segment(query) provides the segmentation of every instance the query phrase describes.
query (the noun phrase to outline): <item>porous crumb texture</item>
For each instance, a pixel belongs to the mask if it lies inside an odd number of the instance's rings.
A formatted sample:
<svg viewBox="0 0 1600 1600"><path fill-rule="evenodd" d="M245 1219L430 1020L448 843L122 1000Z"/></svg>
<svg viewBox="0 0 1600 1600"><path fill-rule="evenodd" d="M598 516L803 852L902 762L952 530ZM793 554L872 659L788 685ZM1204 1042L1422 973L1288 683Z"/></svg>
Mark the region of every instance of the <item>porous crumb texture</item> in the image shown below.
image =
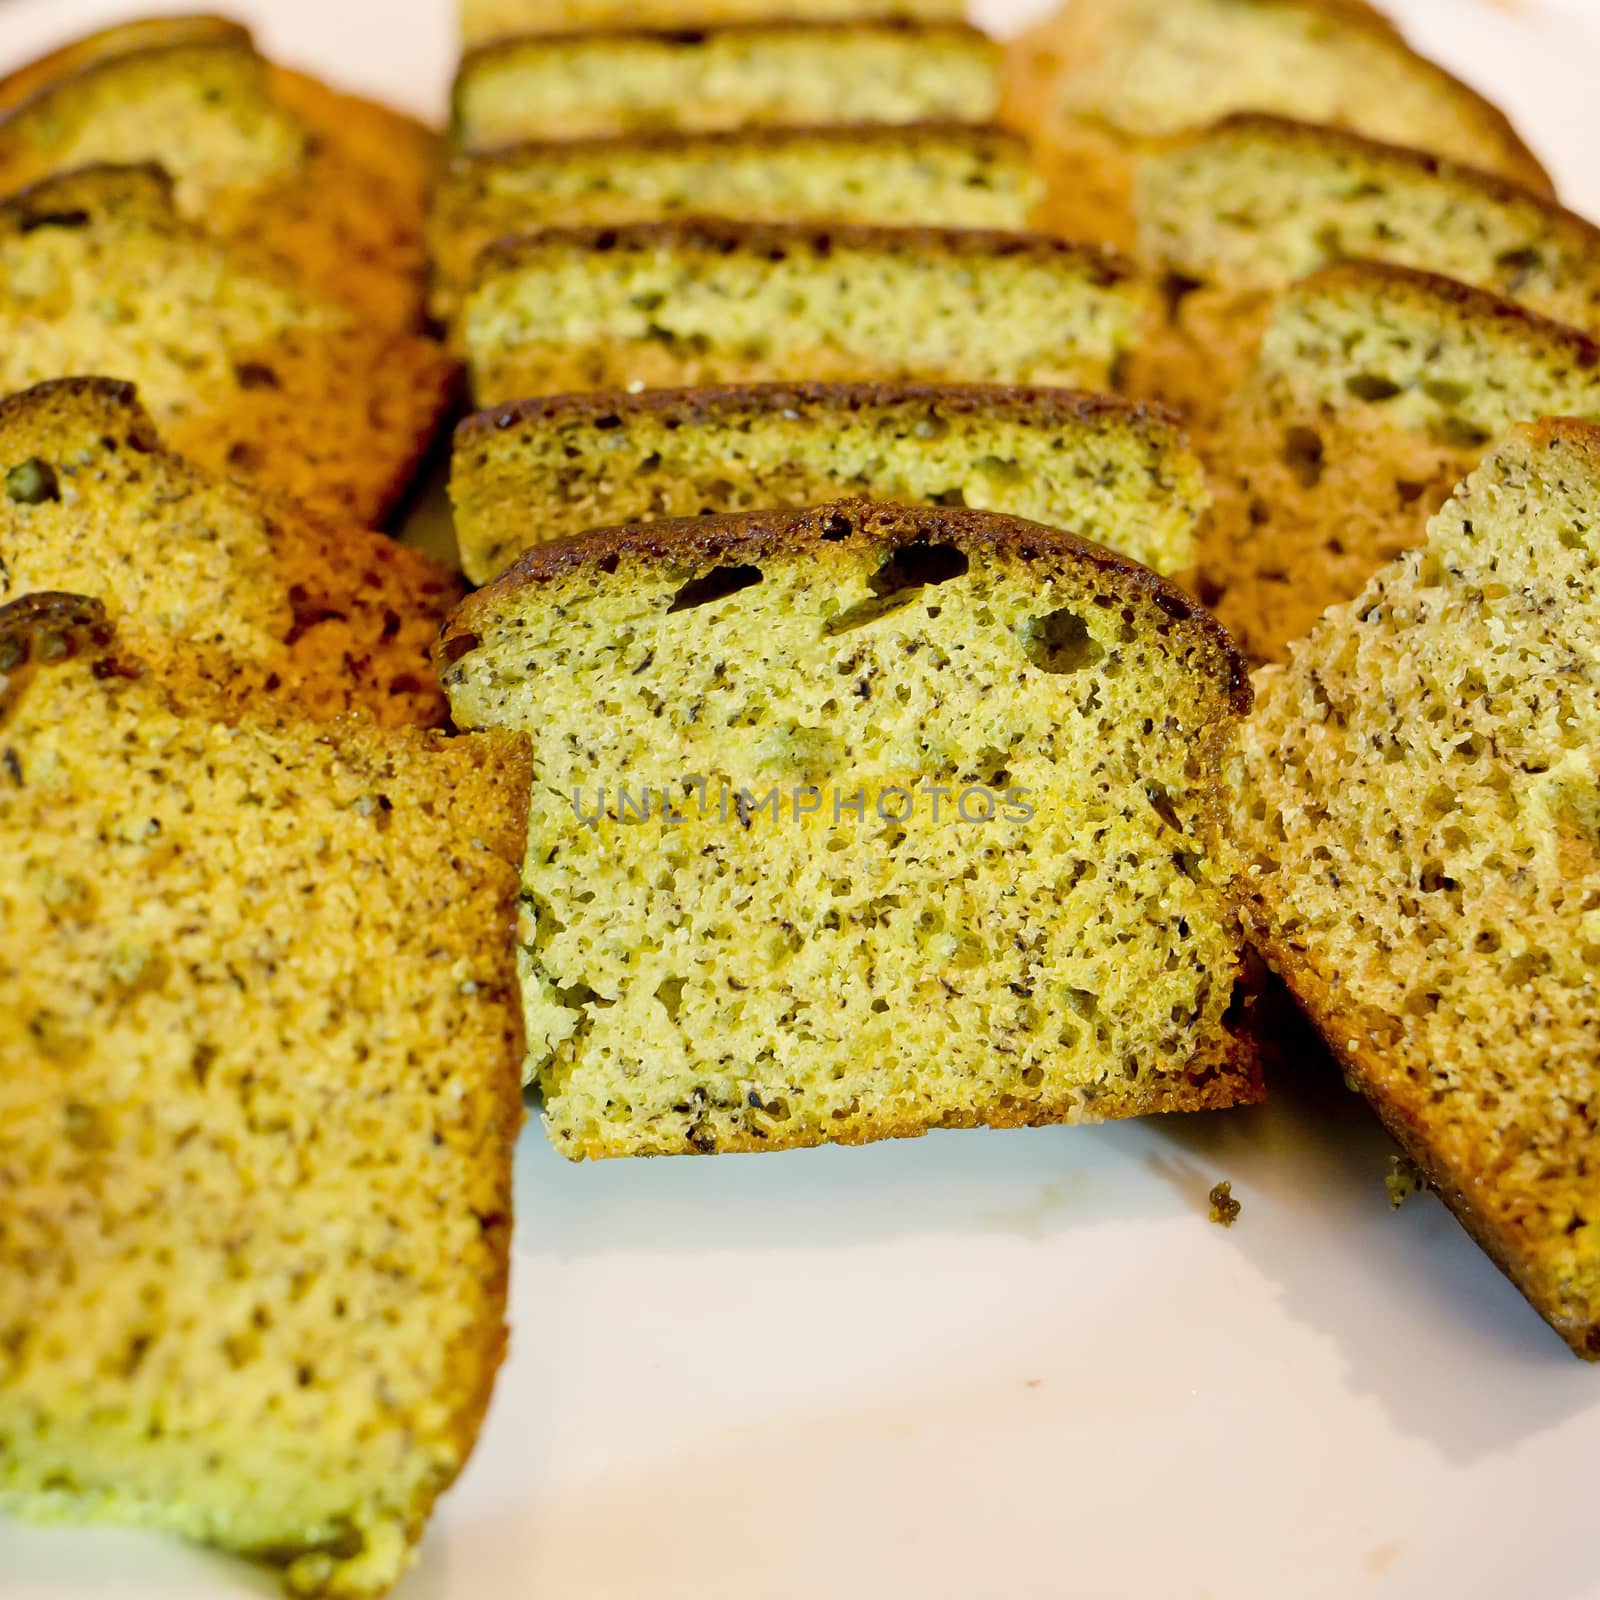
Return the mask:
<svg viewBox="0 0 1600 1600"><path fill-rule="evenodd" d="M482 148L524 139L588 138L664 129L705 131L767 125L952 120L987 124L998 110L1000 49L981 33L960 23L923 23L879 19L841 22L759 22L688 31L533 34L485 46L464 57L454 88L452 138L461 149Z"/></svg>
<svg viewBox="0 0 1600 1600"><path fill-rule="evenodd" d="M323 718L358 707L382 723L440 723L446 711L427 653L461 588L421 552L363 528L323 524L296 505L207 474L166 451L130 387L97 378L46 384L0 402L0 603L45 590L76 592L103 601L123 640L170 685L200 677L241 710L268 694L282 695L300 714Z"/></svg>
<svg viewBox="0 0 1600 1600"><path fill-rule="evenodd" d="M1240 830L1261 941L1347 1071L1470 1231L1579 1354L1600 1357L1600 1049L1594 1024L1600 947L1600 591L1600 432L1580 422L1550 421L1517 428L1432 521L1427 543L1377 574L1355 601L1330 611L1287 664L1258 674L1258 707L1243 736Z"/></svg>
<svg viewBox="0 0 1600 1600"><path fill-rule="evenodd" d="M225 245L177 213L166 176L154 166L86 168L40 183L0 204L0 389L15 391L46 380L90 372L135 382L170 445L198 463L291 493L317 512L370 526L383 521L409 483L450 402L457 376L453 361L433 342L368 323L339 300L322 298L241 245Z"/></svg>
<svg viewBox="0 0 1600 1600"><path fill-rule="evenodd" d="M1243 378L1277 294L1293 282L1329 265L1356 260L1379 261L1435 272L1502 295L1544 315L1590 331L1600 329L1600 233L1590 223L1515 183L1417 151L1382 145L1344 131L1245 113L1157 151L1141 161L1135 195L1139 259L1168 285L1174 308L1171 323L1141 355L1129 377L1138 391L1181 407L1190 419L1213 420L1221 397Z"/></svg>
<svg viewBox="0 0 1600 1600"><path fill-rule="evenodd" d="M527 762L516 741L183 715L128 659L98 654L104 635L73 596L24 600L0 615L0 1094L0 1509L42 1519L94 1516L170 1531L276 1564L296 1594L381 1594L403 1570L426 1515L470 1451L502 1353L520 1039L510 938Z"/></svg>
<svg viewBox="0 0 1600 1600"><path fill-rule="evenodd" d="M1148 408L1067 390L869 385L766 386L561 396L479 414L457 430L450 491L463 565L472 582L488 582L525 550L559 537L610 524L818 503L845 496L1003 512L1089 536L1165 574L1190 567L1195 557L1195 525L1208 502L1203 473L1174 419Z"/></svg>
<svg viewBox="0 0 1600 1600"><path fill-rule="evenodd" d="M735 223L701 219L600 229L553 229L491 247L481 255L461 321L475 401L482 408L529 396L595 388L664 387L755 381L905 380L1044 384L1109 389L1154 312L1148 292L1127 262L1097 250L1035 235L964 230L852 228L844 225Z"/></svg>
<svg viewBox="0 0 1600 1600"><path fill-rule="evenodd" d="M546 0L460 0L460 20L463 42L469 47L519 34L577 31L614 27L685 29L731 22L872 19L896 17L959 22L966 11L960 0L687 0Z"/></svg>
<svg viewBox="0 0 1600 1600"><path fill-rule="evenodd" d="M306 75L278 68L256 54L247 30L217 17L148 18L87 36L0 81L0 194L86 164L156 162L172 175L182 211L222 235L271 255L305 284L354 306L373 322L393 330L421 325L426 268L422 236L427 194L437 157L437 139L429 129L378 104L336 92Z"/></svg>
<svg viewBox="0 0 1600 1600"><path fill-rule="evenodd" d="M1451 281L1387 267L1349 266L1317 274L1285 294L1267 329L1252 373L1226 404L1221 422L1202 446L1215 498L1211 518L1202 529L1198 593L1232 631L1252 661L1281 660L1327 606L1352 598L1376 568L1422 539L1427 520L1493 439L1515 422L1554 414L1600 418L1600 347L1575 330L1534 317L1516 306Z"/></svg>
<svg viewBox="0 0 1600 1600"><path fill-rule="evenodd" d="M1242 111L1262 111L1350 129L1372 138L1428 150L1517 180L1546 195L1553 193L1549 178L1498 109L1410 47L1393 27L1370 8L1337 0L1075 0L1061 12L1008 47L1004 116L1038 138L1050 184L1048 224L1074 237L1100 238L1126 248L1134 242L1131 201L1138 156L1162 139Z"/></svg>
<svg viewBox="0 0 1600 1600"><path fill-rule="evenodd" d="M458 725L526 729L536 778L520 937L529 1049L555 1147L572 1157L749 1150L920 1134L933 1127L1074 1121L1234 1103L1259 1094L1252 1047L1234 1033L1239 955L1219 773L1250 695L1240 664L1217 625L1153 574L1059 532L981 512L847 504L616 530L541 549L462 607L437 654Z"/></svg>
<svg viewBox="0 0 1600 1600"><path fill-rule="evenodd" d="M1023 229L1028 226L1041 192L1026 144L1016 135L974 124L935 124L762 129L720 134L657 134L605 140L526 144L454 159L439 185L430 215L429 247L434 269L431 308L441 321L452 315L479 252L494 240L551 225L612 225L700 214L751 220Z"/></svg>

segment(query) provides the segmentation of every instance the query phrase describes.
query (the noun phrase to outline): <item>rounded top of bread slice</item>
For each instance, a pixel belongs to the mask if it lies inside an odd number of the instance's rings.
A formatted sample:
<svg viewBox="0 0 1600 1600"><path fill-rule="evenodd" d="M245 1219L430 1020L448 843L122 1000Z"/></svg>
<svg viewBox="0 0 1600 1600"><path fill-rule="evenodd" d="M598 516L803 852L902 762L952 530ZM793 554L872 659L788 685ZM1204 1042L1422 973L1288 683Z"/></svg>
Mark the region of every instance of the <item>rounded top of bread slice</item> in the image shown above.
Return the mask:
<svg viewBox="0 0 1600 1600"><path fill-rule="evenodd" d="M442 673L481 643L480 633L544 587L590 571L612 576L635 564L671 564L697 570L714 569L731 556L751 565L766 560L817 560L841 566L858 564L864 550L887 556L904 549L986 549L1001 557L1080 564L1103 576L1109 588L1150 602L1165 619L1191 633L1225 681L1232 711L1243 716L1252 704L1248 671L1225 629L1196 601L1146 567L1066 531L1000 514L961 509L847 501L825 506L662 521L598 530L530 549L496 581L468 597L443 630L435 654Z"/></svg>
<svg viewBox="0 0 1600 1600"><path fill-rule="evenodd" d="M1180 136L1143 157L1133 197L1142 257L1155 269L1204 285L1243 291L1278 289L1320 267L1351 259L1376 259L1443 273L1519 300L1560 319L1585 325L1600 318L1600 228L1512 178L1424 150L1386 143L1349 130L1260 112L1242 112Z"/></svg>
<svg viewBox="0 0 1600 1600"><path fill-rule="evenodd" d="M1553 190L1548 176L1501 111L1472 88L1410 48L1393 24L1366 5L1343 0L1073 0L1073 5L1019 48L1038 57L1037 72L1053 114L1085 120L1135 141L1168 136L1241 110L1269 111L1357 129L1373 137L1443 152L1459 160L1515 177L1544 194Z"/></svg>

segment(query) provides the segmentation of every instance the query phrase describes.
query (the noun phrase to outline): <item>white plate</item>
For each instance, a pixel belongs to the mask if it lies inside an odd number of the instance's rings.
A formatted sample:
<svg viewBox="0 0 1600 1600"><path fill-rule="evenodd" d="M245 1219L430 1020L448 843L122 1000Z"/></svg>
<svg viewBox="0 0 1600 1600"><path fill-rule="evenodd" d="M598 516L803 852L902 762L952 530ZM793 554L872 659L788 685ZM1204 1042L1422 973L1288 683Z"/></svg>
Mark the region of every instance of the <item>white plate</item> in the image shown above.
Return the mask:
<svg viewBox="0 0 1600 1600"><path fill-rule="evenodd" d="M589 1597L962 1596L1312 1600L1349 1595L1572 1600L1600 1598L1593 1473L1600 1458L1600 1373L1573 1360L1430 1196L1390 1214L1383 1183L1390 1147L1360 1103L1320 1072L1282 1085L1267 1109L1095 1129L949 1134L863 1150L569 1167L529 1128L520 1153L512 1351L480 1449L439 1515L399 1600ZM1587 0L1411 0L1394 8L1421 43L1506 103L1576 206L1600 214L1600 167L1591 164L1600 28ZM237 5L274 53L427 114L440 111L455 52L447 0L268 0ZM0 1596L7 1600L177 1600L271 1593L271 1580L223 1559L138 1534L0 1525ZM0 0L0 68L131 9L138 0ZM1206 1190L1226 1176L1244 1209L1232 1231L1206 1222ZM1023 8L992 0L987 21L1015 20Z"/></svg>

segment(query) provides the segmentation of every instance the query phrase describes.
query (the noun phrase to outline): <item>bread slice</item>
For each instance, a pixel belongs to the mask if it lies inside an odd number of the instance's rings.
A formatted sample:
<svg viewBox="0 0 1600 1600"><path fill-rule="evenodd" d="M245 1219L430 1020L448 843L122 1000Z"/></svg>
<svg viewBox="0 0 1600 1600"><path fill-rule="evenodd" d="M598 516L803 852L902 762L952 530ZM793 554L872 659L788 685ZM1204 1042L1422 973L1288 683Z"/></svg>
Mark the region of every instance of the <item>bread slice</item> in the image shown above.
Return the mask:
<svg viewBox="0 0 1600 1600"><path fill-rule="evenodd" d="M357 707L381 723L440 723L446 710L427 656L444 617L460 596L459 585L420 552L359 527L325 525L295 504L213 476L166 452L131 386L100 379L68 379L0 400L0 604L34 592L75 591L102 602L126 644L167 683L207 680L227 703L246 709L265 696L279 695L301 715L323 719Z"/></svg>
<svg viewBox="0 0 1600 1600"><path fill-rule="evenodd" d="M1135 242L1130 202L1138 156L1166 137L1205 126L1236 111L1263 111L1344 127L1380 140L1426 150L1511 178L1544 195L1554 192L1548 176L1499 110L1434 63L1416 54L1387 20L1349 0L1073 0L1060 14L1012 43L1007 60L1006 115L1040 140L1050 182L1049 224L1075 237L1100 238L1127 248Z"/></svg>
<svg viewBox="0 0 1600 1600"><path fill-rule="evenodd" d="M1343 131L1250 112L1179 140L1142 160L1134 196L1140 261L1167 284L1174 309L1169 328L1139 360L1131 381L1143 392L1180 407L1193 419L1214 420L1216 398L1243 377L1277 294L1302 276L1345 260L1377 260L1439 273L1516 300L1534 311L1592 332L1600 330L1600 229L1513 181Z"/></svg>
<svg viewBox="0 0 1600 1600"><path fill-rule="evenodd" d="M453 139L460 148L475 149L521 140L584 138L663 130L710 131L769 125L950 120L992 122L998 105L1000 52L984 34L959 23L913 23L890 18L839 22L749 22L681 32L619 30L574 34L531 34L486 45L463 58L454 89Z"/></svg>
<svg viewBox="0 0 1600 1600"><path fill-rule="evenodd" d="M215 231L272 253L317 291L344 299L389 328L415 328L422 318L425 271L421 236L426 199L437 158L437 139L427 128L375 103L339 93L302 74L276 67L255 52L247 29L213 16L147 18L84 37L0 80L0 193L85 164L159 162L174 176L182 209Z"/></svg>
<svg viewBox="0 0 1600 1600"><path fill-rule="evenodd" d="M401 1574L432 1505L470 1454L502 1353L521 1044L511 931L529 776L518 740L218 717L176 701L125 654L92 601L39 595L0 610L0 1051L0 1169L6 1173L6 1227L0 1234L0 1509L25 1516L104 1518L164 1530L278 1564L295 1594L378 1595Z"/></svg>
<svg viewBox="0 0 1600 1600"><path fill-rule="evenodd" d="M319 297L241 247L225 245L177 213L165 174L153 167L82 169L28 188L0 204L0 390L12 391L52 378L93 372L134 381L173 448L216 471L238 472L296 496L321 513L368 526L383 521L405 489L451 400L456 378L454 361L432 342L372 325L338 301Z"/></svg>
<svg viewBox="0 0 1600 1600"><path fill-rule="evenodd" d="M703 214L768 221L830 220L862 224L1026 228L1041 194L1026 143L1016 135L978 125L946 123L755 129L731 132L647 134L600 140L524 144L455 159L437 190L428 228L433 274L432 311L442 321L453 315L479 251L496 239L551 225L611 225Z"/></svg>
<svg viewBox="0 0 1600 1600"><path fill-rule="evenodd" d="M1516 421L1561 413L1600 418L1600 347L1576 330L1546 321L1481 291L1400 268L1356 265L1326 270L1287 292L1268 326L1254 368L1203 448L1215 497L1211 520L1202 530L1199 590L1253 660L1280 660L1328 605L1354 597L1376 568L1422 539L1427 519L1494 438Z"/></svg>
<svg viewBox="0 0 1600 1600"><path fill-rule="evenodd" d="M1208 501L1202 469L1171 416L1119 400L1069 391L971 386L803 384L557 396L480 413L457 428L450 490L463 567L472 582L488 582L528 548L601 525L815 503L846 497L999 511L1067 530L1093 530L1094 538L1164 574L1193 565L1196 523Z"/></svg>
<svg viewBox="0 0 1600 1600"><path fill-rule="evenodd" d="M1122 363L1149 323L1153 308L1146 287L1123 259L1041 235L971 230L881 229L824 224L785 225L690 219L610 228L553 229L493 246L481 254L460 323L476 402L482 408L522 397L580 389L699 385L719 382L881 379L1029 383L1103 389L1114 386Z"/></svg>
<svg viewBox="0 0 1600 1600"><path fill-rule="evenodd" d="M1238 1032L1239 949L1223 833L1220 769L1250 695L1241 664L1213 620L1148 571L1064 533L993 513L844 502L819 508L649 524L543 546L466 602L443 635L437 656L458 726L528 730L533 750L532 845L524 868L521 966L530 1055L555 1147L571 1158L769 1149L920 1134L933 1127L1067 1122L1236 1103L1259 1095L1252 1044Z"/></svg>
<svg viewBox="0 0 1600 1600"><path fill-rule="evenodd" d="M820 21L862 18L904 17L924 20L961 21L965 8L960 0L630 0L493 0L459 0L463 41L469 48L518 34L581 31L612 27L676 29L697 28L733 22L783 20Z"/></svg>
<svg viewBox="0 0 1600 1600"><path fill-rule="evenodd" d="M1251 855L1252 916L1263 946L1343 1067L1470 1232L1580 1356L1600 1357L1600 1042L1595 1029L1594 971L1600 959L1600 767L1600 543L1600 431L1565 419L1517 427L1432 521L1426 543L1377 573L1354 601L1329 611L1287 664L1258 674L1258 707L1243 736L1243 843Z"/></svg>

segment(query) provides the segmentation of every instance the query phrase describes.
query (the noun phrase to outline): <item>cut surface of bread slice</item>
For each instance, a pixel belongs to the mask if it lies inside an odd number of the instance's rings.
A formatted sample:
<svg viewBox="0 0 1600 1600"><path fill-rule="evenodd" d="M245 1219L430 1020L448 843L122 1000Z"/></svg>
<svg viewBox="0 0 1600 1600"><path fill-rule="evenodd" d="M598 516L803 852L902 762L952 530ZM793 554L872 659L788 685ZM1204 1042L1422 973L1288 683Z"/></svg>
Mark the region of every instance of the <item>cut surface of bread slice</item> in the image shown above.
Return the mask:
<svg viewBox="0 0 1600 1600"><path fill-rule="evenodd" d="M998 108L999 48L979 31L957 23L919 23L882 19L835 23L769 22L732 25L687 32L607 31L565 35L529 35L486 46L463 59L454 92L453 138L463 150L529 139L587 138L669 129L708 131L770 125L951 120L988 123Z"/></svg>
<svg viewBox="0 0 1600 1600"><path fill-rule="evenodd" d="M884 379L1039 384L1110 389L1153 315L1149 294L1127 261L1041 235L969 230L881 229L822 224L783 225L692 219L603 229L552 229L489 247L480 257L461 321L474 396L480 408L539 394L594 388L691 386L722 382Z"/></svg>
<svg viewBox="0 0 1600 1600"><path fill-rule="evenodd" d="M472 582L488 582L528 548L608 524L812 504L845 497L992 510L1084 534L1164 574L1190 567L1194 559L1195 526L1208 500L1202 469L1171 416L1105 396L1003 387L809 384L573 395L523 402L466 420L456 431L450 490L463 566Z"/></svg>
<svg viewBox="0 0 1600 1600"><path fill-rule="evenodd" d="M101 601L127 644L166 683L206 680L228 704L244 708L277 694L299 714L323 719L356 707L382 723L440 723L446 711L427 654L443 619L459 596L459 585L421 553L365 528L324 525L293 504L209 474L166 452L130 386L100 379L72 379L44 385L0 401L0 604L35 592L76 591Z"/></svg>
<svg viewBox="0 0 1600 1600"><path fill-rule="evenodd" d="M183 210L217 232L271 252L305 283L354 305L386 327L413 327L421 321L425 280L422 234L426 196L436 163L437 139L430 131L382 106L334 91L303 74L275 67L255 52L247 30L222 18L194 16L145 19L86 36L0 81L0 191L8 192L85 164L157 162L172 174Z"/></svg>
<svg viewBox="0 0 1600 1600"><path fill-rule="evenodd" d="M1048 223L1071 235L1132 245L1131 195L1138 155L1156 140L1210 124L1236 111L1264 111L1352 129L1376 139L1427 150L1552 193L1548 176L1499 110L1441 68L1412 51L1397 31L1369 8L1330 0L1073 0L1060 14L1009 46L1005 114L1040 140L1051 182Z"/></svg>
<svg viewBox="0 0 1600 1600"><path fill-rule="evenodd" d="M1202 446L1215 501L1202 533L1199 590L1253 660L1280 660L1327 606L1353 597L1376 568L1422 539L1426 521L1492 440L1516 422L1562 413L1600 419L1600 347L1576 330L1537 317L1506 301L1448 280L1391 267L1355 265L1318 273L1284 295L1265 333L1255 366Z"/></svg>
<svg viewBox="0 0 1600 1600"><path fill-rule="evenodd" d="M1148 271L1172 286L1175 311L1167 328L1140 357L1130 379L1139 391L1181 407L1193 422L1214 420L1216 401L1244 375L1276 296L1291 283L1321 268L1351 260L1382 261L1440 274L1503 295L1541 314L1592 332L1600 330L1600 229L1510 180L1336 129L1244 113L1176 142L1142 160L1135 195L1139 258Z"/></svg>
<svg viewBox="0 0 1600 1600"><path fill-rule="evenodd" d="M379 1595L403 1570L432 1505L470 1453L502 1353L521 1039L511 938L528 773L519 740L220 718L178 703L111 639L99 609L78 597L40 596L0 609L0 1060L0 1152L8 1222L0 1240L0 1509L45 1519L98 1517L167 1531L276 1563L297 1594Z"/></svg>
<svg viewBox="0 0 1600 1600"><path fill-rule="evenodd" d="M1595 1030L1595 967L1600 958L1600 765L1600 431L1561 419L1517 427L1434 518L1426 542L1374 576L1356 600L1328 612L1286 665L1257 674L1258 705L1243 734L1241 830L1258 938L1344 1069L1471 1233L1580 1355L1600 1358L1600 1042Z"/></svg>
<svg viewBox="0 0 1600 1600"><path fill-rule="evenodd" d="M829 507L642 525L544 546L466 602L443 635L437 657L459 726L525 729L532 737L535 800L523 889L522 976L530 1053L555 1147L570 1157L768 1149L919 1134L933 1127L1066 1122L1235 1103L1259 1094L1252 1045L1234 1030L1239 959L1219 773L1250 695L1242 666L1217 624L1152 573L1063 533L991 513L842 502Z"/></svg>
<svg viewBox="0 0 1600 1600"><path fill-rule="evenodd" d="M965 10L962 0L460 0L460 18L463 41L469 48L519 34L579 31L619 27L674 29L700 28L724 23L780 20L817 21L903 17L925 20L961 21Z"/></svg>
<svg viewBox="0 0 1600 1600"><path fill-rule="evenodd" d="M553 225L610 225L697 215L773 221L829 220L860 224L1026 229L1042 192L1026 144L1017 135L972 124L873 125L814 128L765 128L733 132L642 135L602 140L527 144L456 158L442 178L430 215L429 245L433 271L432 311L442 321L452 314L479 252L494 240Z"/></svg>
<svg viewBox="0 0 1600 1600"><path fill-rule="evenodd" d="M85 168L42 182L0 204L0 386L10 392L53 378L93 372L135 382L173 448L215 470L241 473L299 498L318 512L367 525L380 524L406 488L450 401L457 376L452 359L433 342L368 323L345 304L318 296L240 245L225 245L177 213L165 175L149 166Z"/></svg>

